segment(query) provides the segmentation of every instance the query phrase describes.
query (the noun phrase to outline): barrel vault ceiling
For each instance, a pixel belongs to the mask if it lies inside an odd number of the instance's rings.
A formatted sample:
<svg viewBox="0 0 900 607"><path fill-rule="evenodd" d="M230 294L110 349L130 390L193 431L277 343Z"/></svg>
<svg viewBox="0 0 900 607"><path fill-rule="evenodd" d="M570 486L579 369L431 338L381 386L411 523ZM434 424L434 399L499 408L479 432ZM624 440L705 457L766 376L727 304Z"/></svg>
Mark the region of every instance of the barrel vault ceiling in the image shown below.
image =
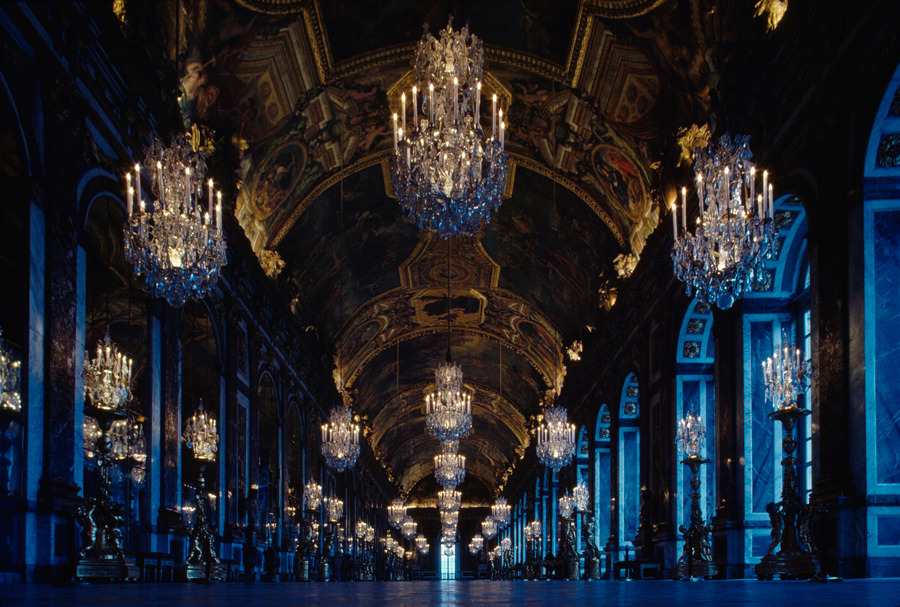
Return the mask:
<svg viewBox="0 0 900 607"><path fill-rule="evenodd" d="M677 127L706 119L705 3L650 0L499 0L495 1L335 0L180 0L158 10L169 34L166 52L186 78L181 106L185 119L228 134L228 152L234 157L235 215L260 262L286 298L302 330L312 331L354 397L353 408L365 421L371 446L401 494L422 505L434 500L433 458L440 446L425 434L423 398L447 349L447 241L417 231L393 198L388 164L392 141L388 118L401 90L411 87L411 60L426 21L435 34L453 13L457 26L466 23L486 44L486 87L499 95L508 111L510 164L504 202L492 222L473 238L450 240L450 347L474 396L474 434L460 444L467 461L466 504L485 504L500 492L533 439L530 432L546 392L573 362L564 353L574 340L587 340L604 311L603 286L616 277L614 259L639 254L662 216L660 159L670 153Z"/></svg>

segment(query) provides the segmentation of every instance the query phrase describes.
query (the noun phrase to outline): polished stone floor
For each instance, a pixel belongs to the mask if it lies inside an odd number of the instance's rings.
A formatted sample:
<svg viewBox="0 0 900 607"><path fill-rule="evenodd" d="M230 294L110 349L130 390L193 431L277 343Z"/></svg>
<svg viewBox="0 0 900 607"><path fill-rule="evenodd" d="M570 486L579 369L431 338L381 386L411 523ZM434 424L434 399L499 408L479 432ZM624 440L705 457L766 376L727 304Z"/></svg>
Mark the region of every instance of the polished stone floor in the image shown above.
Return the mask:
<svg viewBox="0 0 900 607"><path fill-rule="evenodd" d="M235 583L204 585L184 584L123 584L68 587L28 584L0 586L0 605L56 606L73 605L141 607L153 605L201 607L216 605L266 606L297 605L424 607L475 605L510 606L548 605L663 606L688 605L692 607L748 605L776 605L780 607L835 605L858 607L900 607L900 579L875 579L824 583L736 580L704 582L642 581L564 582L497 582L475 581L304 584L296 583Z"/></svg>

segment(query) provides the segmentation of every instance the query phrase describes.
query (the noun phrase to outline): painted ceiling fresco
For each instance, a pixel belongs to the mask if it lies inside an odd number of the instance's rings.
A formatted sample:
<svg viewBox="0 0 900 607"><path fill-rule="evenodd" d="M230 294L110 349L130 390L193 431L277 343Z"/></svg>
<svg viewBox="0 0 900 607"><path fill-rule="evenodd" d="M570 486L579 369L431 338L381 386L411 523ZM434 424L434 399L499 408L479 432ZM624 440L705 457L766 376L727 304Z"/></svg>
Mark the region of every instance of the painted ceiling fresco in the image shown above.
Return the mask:
<svg viewBox="0 0 900 607"><path fill-rule="evenodd" d="M547 389L564 376L563 351L604 313L598 291L618 255L640 253L663 214L661 162L670 151L677 127L704 119L709 101L705 3L655 0L499 0L490 3L471 0L328 0L200 0L182 4L179 18L167 17L169 59L177 60L182 92L179 107L185 123L207 125L234 162L234 215L304 331L313 332L344 384L354 392L354 408L366 421L370 445L401 493L422 504L433 498L432 459L439 445L424 435L423 396L446 349L447 297L447 243L416 231L393 198L388 165L392 142L389 118L396 93L409 79L414 48L426 21L435 34L453 13L456 26L466 23L485 41L485 84L503 99L510 124L506 142L511 164L504 203L491 223L472 239L451 241L449 316L454 326L452 349L475 396L475 434L461 445L469 469L463 491L467 503L485 503L500 490L531 441L530 424ZM399 396L396 376L398 343L400 356ZM503 358L502 397L499 376L501 350Z"/></svg>

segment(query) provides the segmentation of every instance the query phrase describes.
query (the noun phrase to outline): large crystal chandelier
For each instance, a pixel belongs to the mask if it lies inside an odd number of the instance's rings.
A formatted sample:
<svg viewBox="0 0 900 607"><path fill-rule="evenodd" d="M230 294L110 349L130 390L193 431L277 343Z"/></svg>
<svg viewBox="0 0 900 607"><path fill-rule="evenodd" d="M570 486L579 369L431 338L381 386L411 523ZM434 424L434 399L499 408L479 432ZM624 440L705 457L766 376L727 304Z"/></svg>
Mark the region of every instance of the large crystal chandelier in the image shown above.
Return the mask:
<svg viewBox="0 0 900 607"><path fill-rule="evenodd" d="M221 191L214 206L212 179L207 184L208 202L203 210L203 187L207 168L203 152L193 150L190 135L182 134L174 138L171 147L165 148L159 139L154 139L147 151L145 160L152 183L152 191L156 198L148 210L141 193L141 166L134 165L135 175L127 174L127 218L125 226L124 248L126 259L134 265L135 276L143 275L144 287L151 296L165 298L171 306L180 307L188 300L202 298L216 282L226 259L226 246L222 228ZM138 208L134 210L135 194Z"/></svg>
<svg viewBox="0 0 900 607"><path fill-rule="evenodd" d="M91 359L89 352L85 351L85 359L82 373L84 382L84 394L92 406L105 411L121 411L132 398L131 388L132 360L121 353L117 345L113 343L107 333L105 339L98 343L95 359Z"/></svg>
<svg viewBox="0 0 900 607"><path fill-rule="evenodd" d="M21 409L21 396L20 392L21 374L21 362L15 359L6 341L2 337L2 329L0 329L0 410L4 410L16 412Z"/></svg>
<svg viewBox="0 0 900 607"><path fill-rule="evenodd" d="M401 112L393 114L394 152L392 160L394 191L406 214L418 223L420 229L434 231L444 238L451 236L471 236L483 225L490 221L491 213L500 205L508 163L504 147L506 126L495 94L492 99L492 121L490 135L481 129L480 112L484 52L481 39L469 33L467 26L458 31L452 30L452 20L436 40L426 29L418 45L415 61L416 86L412 88L410 126L407 130L407 99L405 91L401 96Z"/></svg>
<svg viewBox="0 0 900 607"><path fill-rule="evenodd" d="M417 524L413 518L408 515L401 524L401 533L405 539L410 540L414 538L417 532Z"/></svg>
<svg viewBox="0 0 900 607"><path fill-rule="evenodd" d="M465 457L458 453L458 441L443 441L441 444L442 452L434 457L435 465L435 475L438 483L445 488L451 488L457 486L462 483L465 477Z"/></svg>
<svg viewBox="0 0 900 607"><path fill-rule="evenodd" d="M455 528L458 524L459 518L459 511L445 511L441 510L440 513L440 519L443 527L451 527Z"/></svg>
<svg viewBox="0 0 900 607"><path fill-rule="evenodd" d="M438 507L441 512L458 512L461 506L461 492L453 489L443 489L438 492Z"/></svg>
<svg viewBox="0 0 900 607"><path fill-rule="evenodd" d="M321 446L322 454L329 466L337 472L341 472L354 465L359 454L359 425L352 423L352 411L345 405L333 407L330 413L329 423L323 424L321 430L322 445Z"/></svg>
<svg viewBox="0 0 900 607"><path fill-rule="evenodd" d="M343 514L344 502L337 498L323 498L324 506L328 521L332 523L337 523L341 518Z"/></svg>
<svg viewBox="0 0 900 607"><path fill-rule="evenodd" d="M492 515L488 515L482 523L482 533L484 537L488 540L492 539L496 534L498 530L498 526L495 520Z"/></svg>
<svg viewBox="0 0 900 607"><path fill-rule="evenodd" d="M684 453L687 458L701 456L706 434L706 428L700 416L694 413L690 413L679 421L676 436L676 442L680 451Z"/></svg>
<svg viewBox="0 0 900 607"><path fill-rule="evenodd" d="M463 376L461 367L450 360L449 347L447 361L435 370L435 390L426 396L426 423L430 434L439 441L456 440L468 436L472 428L472 419L471 396L463 390Z"/></svg>
<svg viewBox="0 0 900 607"><path fill-rule="evenodd" d="M566 409L555 404L545 410L543 414L543 422L537 430L537 443L536 452L541 464L557 472L571 461L575 450L575 428L573 424L568 423Z"/></svg>
<svg viewBox="0 0 900 607"><path fill-rule="evenodd" d="M406 508L401 499L398 498L393 500L391 504L388 507L389 521L392 526L399 529L399 528L407 513Z"/></svg>
<svg viewBox="0 0 900 607"><path fill-rule="evenodd" d="M415 537L415 545L418 552L423 556L427 556L430 550L430 546L425 536L420 534Z"/></svg>
<svg viewBox="0 0 900 607"><path fill-rule="evenodd" d="M477 534L472 537L468 546L470 554L476 554L481 551L484 544L484 537L479 534Z"/></svg>
<svg viewBox="0 0 900 607"><path fill-rule="evenodd" d="M688 296L695 294L700 301L726 309L765 277L764 260L771 258L774 249L775 231L773 216L773 194L767 171L762 172L762 191L756 194L757 174L749 147L749 137L722 134L717 147L712 143L695 151L694 168L700 212L695 231L691 233L687 230L686 188L682 188L682 227L679 235L676 211L672 212L675 243L671 254L676 277L684 282Z"/></svg>
<svg viewBox="0 0 900 607"><path fill-rule="evenodd" d="M322 503L323 497L321 485L312 481L308 481L304 487L304 508L308 511L317 511Z"/></svg>
<svg viewBox="0 0 900 607"><path fill-rule="evenodd" d="M137 485L142 485L145 477L146 447L143 425L136 419L117 419L112 421L104 439L104 433L98 420L86 414L83 421L84 453L88 461L96 461L100 459L101 455L98 441L103 440L108 440L107 455L116 462L128 464L128 476Z"/></svg>
<svg viewBox="0 0 900 607"><path fill-rule="evenodd" d="M497 498L491 509L493 518L497 522L500 529L505 528L510 519L511 509L505 497L502 496Z"/></svg>
<svg viewBox="0 0 900 607"><path fill-rule="evenodd" d="M201 400L198 408L185 424L183 436L187 448L191 449L196 459L207 462L213 461L216 456L218 440L217 421L205 411Z"/></svg>
<svg viewBox="0 0 900 607"><path fill-rule="evenodd" d="M764 382L766 389L766 398L772 402L775 409L788 408L796 408L798 395L805 391L811 374L809 360L804 360L801 351L792 344L783 347L780 351L776 350L773 355L763 362Z"/></svg>

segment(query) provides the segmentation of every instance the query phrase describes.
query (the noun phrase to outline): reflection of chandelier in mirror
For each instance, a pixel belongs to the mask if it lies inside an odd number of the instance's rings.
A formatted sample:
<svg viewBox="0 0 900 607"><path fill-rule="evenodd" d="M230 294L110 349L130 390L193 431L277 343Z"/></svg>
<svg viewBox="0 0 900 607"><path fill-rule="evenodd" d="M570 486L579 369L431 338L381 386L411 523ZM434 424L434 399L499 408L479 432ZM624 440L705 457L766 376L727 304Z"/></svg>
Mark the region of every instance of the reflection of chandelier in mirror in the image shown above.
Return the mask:
<svg viewBox="0 0 900 607"><path fill-rule="evenodd" d="M21 407L20 385L21 381L21 361L15 360L7 343L2 337L2 329L0 329L0 409L12 411L19 411Z"/></svg>
<svg viewBox="0 0 900 607"><path fill-rule="evenodd" d="M321 429L322 437L321 451L328 465L337 472L341 472L354 465L359 454L359 426L352 423L352 415L350 409L346 406L336 406L331 409L329 423L323 424Z"/></svg>
<svg viewBox="0 0 900 607"><path fill-rule="evenodd" d="M479 534L477 534L472 537L470 542L468 546L470 554L477 554L482 549L484 542L484 538Z"/></svg>
<svg viewBox="0 0 900 607"><path fill-rule="evenodd" d="M482 533L484 537L488 540L492 539L496 534L498 530L497 527L497 523L492 515L488 515L482 523Z"/></svg>
<svg viewBox="0 0 900 607"><path fill-rule="evenodd" d="M557 472L571 461L575 448L575 426L567 422L567 410L559 405L555 405L546 409L543 414L544 420L537 430L537 444L536 451L541 464Z"/></svg>
<svg viewBox="0 0 900 607"><path fill-rule="evenodd" d="M425 536L421 535L417 535L415 539L415 543L417 551L423 556L427 556L430 550L430 546Z"/></svg>
<svg viewBox="0 0 900 607"><path fill-rule="evenodd" d="M321 504L323 497L321 485L312 481L308 481L304 487L304 509L308 511L317 511Z"/></svg>
<svg viewBox="0 0 900 607"><path fill-rule="evenodd" d="M569 518L571 515L575 507L575 498L567 492L558 499L559 511L560 515L564 518Z"/></svg>
<svg viewBox="0 0 900 607"><path fill-rule="evenodd" d="M671 255L676 277L684 283L687 295L723 309L729 308L756 284L761 284L765 279L764 261L772 257L775 238L772 185L768 181L768 172L762 172L762 191L756 195L757 173L752 161L748 137L722 134L717 147L712 144L695 150L694 167L700 214L694 234L687 230L686 188L682 189L682 221L680 237L677 222L677 211L672 210L674 243Z"/></svg>
<svg viewBox="0 0 900 607"><path fill-rule="evenodd" d="M413 518L407 515L406 519L401 523L401 533L405 539L410 540L416 535L417 529L417 524Z"/></svg>
<svg viewBox="0 0 900 607"><path fill-rule="evenodd" d="M412 87L410 127L407 131L407 99L405 91L401 96L401 113L393 113L394 154L392 160L394 191L406 214L416 221L420 229L434 231L444 238L451 236L471 236L483 225L489 222L493 211L500 205L509 159L504 150L506 124L495 94L492 99L492 122L490 136L480 128L480 110L484 55L483 44L478 37L469 33L468 26L453 32L451 21L436 40L426 29L418 45L415 61L416 86Z"/></svg>
<svg viewBox="0 0 900 607"><path fill-rule="evenodd" d="M441 443L442 453L435 456L435 475L438 483L445 488L455 487L462 483L465 477L465 457L458 453L458 441L444 441Z"/></svg>
<svg viewBox="0 0 900 607"><path fill-rule="evenodd" d="M116 344L112 342L107 331L105 339L97 345L96 357L92 360L86 350L83 369L84 393L92 406L105 411L121 411L132 398L131 388L132 360L123 355Z"/></svg>
<svg viewBox="0 0 900 607"><path fill-rule="evenodd" d="M218 439L216 420L203 409L202 398L198 408L186 422L183 435L187 448L192 450L195 458L199 460L209 462L214 460L216 456Z"/></svg>
<svg viewBox="0 0 900 607"><path fill-rule="evenodd" d="M143 274L144 288L151 296L165 298L171 306L180 307L189 299L200 299L208 293L226 262L226 245L222 228L221 191L214 207L212 179L208 183L208 203L204 212L202 201L203 181L207 171L204 153L193 150L190 135L182 134L174 138L171 147L167 148L156 138L147 150L145 160L156 199L148 210L141 194L141 166L135 165L135 175L127 174L127 215L124 245L125 257L134 267L135 278ZM134 209L136 195L138 208Z"/></svg>
<svg viewBox="0 0 900 607"><path fill-rule="evenodd" d="M582 512L586 511L589 499L588 487L583 481L579 481L573 490L573 495L575 502L575 510Z"/></svg>

